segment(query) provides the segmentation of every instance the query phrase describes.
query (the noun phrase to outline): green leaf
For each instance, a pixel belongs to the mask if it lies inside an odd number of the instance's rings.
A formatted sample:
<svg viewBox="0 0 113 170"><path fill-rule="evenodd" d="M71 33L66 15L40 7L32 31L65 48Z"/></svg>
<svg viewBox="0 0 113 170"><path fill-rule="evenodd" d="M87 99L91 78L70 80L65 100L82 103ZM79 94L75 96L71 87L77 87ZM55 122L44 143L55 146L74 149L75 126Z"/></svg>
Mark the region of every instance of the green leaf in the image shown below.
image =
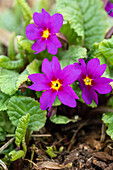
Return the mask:
<svg viewBox="0 0 113 170"><path fill-rule="evenodd" d="M62 14L65 21L69 22L71 28L75 30L74 31L78 34L76 35L83 37L84 39L84 31L83 22L82 15L78 2L75 0L69 0L71 1L65 0L56 0L56 3L57 11Z"/></svg>
<svg viewBox="0 0 113 170"><path fill-rule="evenodd" d="M81 45L82 41L81 43L82 40L80 36L79 38L76 33L75 31L74 33L74 29L71 29L69 23L65 22L64 21L62 28L61 26L60 32L64 34L66 37L68 41L69 45L75 44L80 45Z"/></svg>
<svg viewBox="0 0 113 170"><path fill-rule="evenodd" d="M6 112L0 111L0 126L4 131L5 132L10 133L14 133L15 127L14 127L9 119L9 118Z"/></svg>
<svg viewBox="0 0 113 170"><path fill-rule="evenodd" d="M76 119L70 119L67 117L62 115L58 115L58 117L56 114L51 117L50 118L51 121L56 124L66 124L70 122L73 122L77 121L78 117L77 115L75 118Z"/></svg>
<svg viewBox="0 0 113 170"><path fill-rule="evenodd" d="M106 132L107 132L107 133L111 138L112 140L113 138L113 113L104 113L102 119L107 126L108 128Z"/></svg>
<svg viewBox="0 0 113 170"><path fill-rule="evenodd" d="M46 117L46 111L42 111L40 108L40 106L39 102L35 101L33 98L20 96L15 96L11 98L8 105L8 114L11 121L14 126L17 126L18 122L18 119L25 115L27 114L25 113L29 113L30 115L30 122L28 126L28 129L37 131L42 127L45 125Z"/></svg>
<svg viewBox="0 0 113 170"><path fill-rule="evenodd" d="M113 35L112 38L107 40L106 39L102 41L99 45L99 50L103 55L110 63L112 66L113 64Z"/></svg>
<svg viewBox="0 0 113 170"><path fill-rule="evenodd" d="M108 62L112 65L111 66L113 66L113 35L111 39L107 39L106 41L106 39L101 42L97 44L97 43L93 45L93 46L89 52L89 54L88 52L89 57L94 58L96 57L100 59L101 64L103 64ZM109 66L111 65L108 65L107 63L107 67L106 72L104 75L106 75L108 78L110 75Z"/></svg>
<svg viewBox="0 0 113 170"><path fill-rule="evenodd" d="M14 149L13 151L12 151L7 155L11 157L10 161L11 159L11 161L15 161L21 158L22 156L23 158L25 154L23 150L20 150L16 152Z"/></svg>
<svg viewBox="0 0 113 170"><path fill-rule="evenodd" d="M16 59L15 58L16 53L15 52L14 43L15 37L15 33L12 33L9 43L8 52L8 57L12 60Z"/></svg>
<svg viewBox="0 0 113 170"><path fill-rule="evenodd" d="M6 134L2 128L0 126L0 141L4 141L5 140L5 136Z"/></svg>
<svg viewBox="0 0 113 170"><path fill-rule="evenodd" d="M107 20L107 15L105 11L102 6L103 6L103 4L101 0L78 0L79 2L80 8L82 13L84 29L85 35L84 34L85 38L85 39L84 43L86 47L90 48L95 42L99 42L103 40L106 33L107 27L108 29Z"/></svg>
<svg viewBox="0 0 113 170"><path fill-rule="evenodd" d="M56 152L55 154L53 149L50 145L50 147L45 147L47 148L46 153L52 158L58 157L57 156Z"/></svg>
<svg viewBox="0 0 113 170"><path fill-rule="evenodd" d="M40 60L35 59L27 66L27 70L29 74L40 73L41 63L43 62L38 61Z"/></svg>
<svg viewBox="0 0 113 170"><path fill-rule="evenodd" d="M113 0L108 0L112 3L113 3Z"/></svg>
<svg viewBox="0 0 113 170"><path fill-rule="evenodd" d="M86 49L81 47L72 45L68 50L64 52L60 52L60 56L62 56L61 60L60 61L62 69L63 68L68 65L70 64L74 64L74 63L79 61L79 58L86 58L87 53Z"/></svg>
<svg viewBox="0 0 113 170"><path fill-rule="evenodd" d="M18 72L14 71L7 70L5 69L1 69L0 72L0 88L2 92L9 95L13 95L18 89L20 85L28 79L28 74L27 70L24 70L20 75Z"/></svg>
<svg viewBox="0 0 113 170"><path fill-rule="evenodd" d="M18 21L12 9L6 9L4 12L0 11L0 27L5 29L9 31L19 33L20 31L20 27L21 23L19 22Z"/></svg>
<svg viewBox="0 0 113 170"><path fill-rule="evenodd" d="M25 62L26 61L22 58L21 58L18 60L12 61L7 57L3 55L1 55L0 58L0 66L6 69L15 69L22 68L24 66Z"/></svg>
<svg viewBox="0 0 113 170"><path fill-rule="evenodd" d="M32 19L32 13L31 9L28 4L25 0L17 0L17 1L21 8L21 10L23 14L24 19L27 21Z"/></svg>
<svg viewBox="0 0 113 170"><path fill-rule="evenodd" d="M57 98L59 97L57 96L52 106L57 106L61 105L61 101Z"/></svg>
<svg viewBox="0 0 113 170"><path fill-rule="evenodd" d="M8 110L7 109L8 102L10 98L10 96L5 94L0 91L0 111Z"/></svg>
<svg viewBox="0 0 113 170"><path fill-rule="evenodd" d="M30 121L30 114L26 114L26 115L21 117L19 120L19 122L15 132L15 142L18 147L20 147L20 145L24 137L24 142L25 140L25 136L29 121Z"/></svg>
<svg viewBox="0 0 113 170"><path fill-rule="evenodd" d="M19 75L17 72L3 69L1 69L0 72L0 88L3 93L10 95L14 94L16 91L17 90L16 83L18 79L18 75Z"/></svg>
<svg viewBox="0 0 113 170"><path fill-rule="evenodd" d="M21 52L26 52L27 51L29 53L34 53L34 52L31 48L31 47L33 43L33 41L31 41L27 39L26 39L22 36L17 36L17 45L20 52L23 51Z"/></svg>
<svg viewBox="0 0 113 170"><path fill-rule="evenodd" d="M20 85L26 81L27 81L28 77L28 75L29 75L27 70L25 69L22 73L18 75L18 78L16 84L17 89L18 89Z"/></svg>
<svg viewBox="0 0 113 170"><path fill-rule="evenodd" d="M69 0L57 0L56 3L57 11L59 12L63 15L64 19L64 21L66 21L70 24L70 28L74 29L74 31L80 38L81 36L84 41L84 45L89 48L96 42L99 42L103 40L107 29L108 28L107 23L107 15L102 6L102 4L101 0L73 0L67 1Z"/></svg>

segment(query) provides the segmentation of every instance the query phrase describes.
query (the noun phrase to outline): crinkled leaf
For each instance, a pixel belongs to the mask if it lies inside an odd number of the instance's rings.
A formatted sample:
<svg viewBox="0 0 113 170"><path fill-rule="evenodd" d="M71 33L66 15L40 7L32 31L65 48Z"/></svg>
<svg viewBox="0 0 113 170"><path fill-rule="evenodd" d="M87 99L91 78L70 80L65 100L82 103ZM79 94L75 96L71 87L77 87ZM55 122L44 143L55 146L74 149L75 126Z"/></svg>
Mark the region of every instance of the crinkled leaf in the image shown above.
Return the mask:
<svg viewBox="0 0 113 170"><path fill-rule="evenodd" d="M83 23L84 27L85 39L84 43L86 47L90 48L95 42L99 42L103 40L107 29L108 28L107 21L107 15L105 11L102 6L102 1L100 0L78 0L80 5L81 13L82 11Z"/></svg>
<svg viewBox="0 0 113 170"><path fill-rule="evenodd" d="M77 117L76 115L74 119L69 119L68 117L61 115L55 115L57 114L54 115L51 117L50 118L51 121L56 124L66 124L70 122L76 122L78 119L78 115Z"/></svg>
<svg viewBox="0 0 113 170"><path fill-rule="evenodd" d="M56 0L56 3L57 11L63 15L64 20L69 22L71 28L75 30L74 31L78 34L78 36L84 37L84 33L83 20L82 15L78 2L75 0L69 0L71 1L65 0Z"/></svg>
<svg viewBox="0 0 113 170"><path fill-rule="evenodd" d="M17 89L18 89L20 85L26 81L27 81L28 77L28 75L29 75L27 70L26 69L20 74L19 74L16 84Z"/></svg>
<svg viewBox="0 0 113 170"><path fill-rule="evenodd" d="M20 85L28 79L28 74L27 70L24 70L20 75L18 72L4 69L0 69L0 88L2 92L9 95L13 95L18 89Z"/></svg>
<svg viewBox="0 0 113 170"><path fill-rule="evenodd" d="M0 126L0 141L4 141L5 140L5 136L6 134L2 128Z"/></svg>
<svg viewBox="0 0 113 170"><path fill-rule="evenodd" d="M67 51L63 52L60 53L60 57L61 55L62 57L60 61L62 69L63 68L68 65L70 64L74 64L74 63L79 61L79 58L86 58L86 53L87 55L86 50L86 49L81 47L72 45L71 47L70 45L70 47Z"/></svg>
<svg viewBox="0 0 113 170"><path fill-rule="evenodd" d="M17 36L17 45L20 52L23 51L21 52L26 52L27 51L29 53L34 53L34 52L31 48L31 47L33 43L33 41L31 41L27 39L26 39L22 36Z"/></svg>
<svg viewBox="0 0 113 170"><path fill-rule="evenodd" d="M110 63L112 66L113 64L113 35L111 39L108 39L106 40L107 39L103 40L100 44L99 42L99 50L103 55Z"/></svg>
<svg viewBox="0 0 113 170"><path fill-rule="evenodd" d="M17 0L17 1L20 6L23 16L26 21L28 21L32 19L32 13L31 9L28 4L25 0Z"/></svg>
<svg viewBox="0 0 113 170"><path fill-rule="evenodd" d="M83 40L84 38L84 43L86 47L90 48L95 42L99 42L103 40L107 29L108 28L107 23L107 15L105 11L102 7L102 3L101 0L69 0L71 1L65 0L57 0L57 11L61 13L63 16L65 21L69 22L70 26L70 28L74 29L75 33L77 33L77 35L82 37Z"/></svg>
<svg viewBox="0 0 113 170"><path fill-rule="evenodd" d="M6 112L0 111L0 127L5 131L3 132L14 133L15 127L14 127L9 119L9 118Z"/></svg>
<svg viewBox="0 0 113 170"><path fill-rule="evenodd" d="M64 21L62 28L61 26L60 32L64 34L66 37L68 41L69 45L75 44L80 45L82 44L82 38L77 36L77 33L73 30L75 29L71 29L69 23L65 22Z"/></svg>
<svg viewBox="0 0 113 170"><path fill-rule="evenodd" d="M16 83L18 79L18 75L19 75L17 72L3 69L1 69L0 72L0 88L2 92L6 94L11 95L15 93L17 89Z"/></svg>
<svg viewBox="0 0 113 170"><path fill-rule="evenodd" d="M40 71L41 66L41 62L39 60L35 59L27 66L27 70L29 74L39 73Z"/></svg>
<svg viewBox="0 0 113 170"><path fill-rule="evenodd" d="M7 57L3 55L1 55L0 58L0 66L6 69L15 69L23 67L25 63L25 60L22 58L21 58L18 60L12 61Z"/></svg>
<svg viewBox="0 0 113 170"><path fill-rule="evenodd" d="M26 115L21 117L19 120L18 125L15 132L15 142L18 147L20 147L20 145L24 137L24 142L25 140L25 136L29 121L30 121L30 114L29 113L27 114Z"/></svg>
<svg viewBox="0 0 113 170"><path fill-rule="evenodd" d="M21 158L22 156L23 158L25 154L23 150L16 151L14 150L12 151L7 155L11 157L10 161L11 159L11 161L15 161Z"/></svg>
<svg viewBox="0 0 113 170"><path fill-rule="evenodd" d="M28 127L28 129L37 131L42 127L44 126L46 119L46 111L42 111L40 108L40 106L39 102L34 100L33 98L20 96L15 96L11 98L8 105L8 114L11 121L14 126L17 126L19 118L20 118L28 113L30 114L30 121Z"/></svg>
<svg viewBox="0 0 113 170"><path fill-rule="evenodd" d="M8 102L10 98L10 96L5 94L0 91L0 111L8 110L7 109Z"/></svg>
<svg viewBox="0 0 113 170"><path fill-rule="evenodd" d="M106 132L107 132L107 133L111 138L112 140L113 138L113 113L104 113L102 119L107 126L108 128Z"/></svg>

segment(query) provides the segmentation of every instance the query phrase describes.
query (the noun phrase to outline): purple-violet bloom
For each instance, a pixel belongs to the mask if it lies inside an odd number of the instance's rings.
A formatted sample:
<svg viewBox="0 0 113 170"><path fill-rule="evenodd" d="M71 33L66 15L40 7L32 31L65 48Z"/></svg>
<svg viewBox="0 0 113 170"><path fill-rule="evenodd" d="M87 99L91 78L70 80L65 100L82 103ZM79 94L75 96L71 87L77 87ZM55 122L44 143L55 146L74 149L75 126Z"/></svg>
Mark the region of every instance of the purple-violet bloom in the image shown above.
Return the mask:
<svg viewBox="0 0 113 170"><path fill-rule="evenodd" d="M91 104L92 102L93 99L97 105L98 103L98 96L95 90L99 93L102 94L106 94L110 92L111 92L112 88L111 85L108 84L112 81L113 81L113 80L109 78L101 77L104 72L105 72L107 65L105 64L100 65L100 62L98 58L96 58L89 60L86 66L84 59L79 59L79 63L81 64L75 63L75 69L79 68L80 69L81 67L81 71L82 71L78 79L80 88L82 91L82 97L86 104Z"/></svg>
<svg viewBox="0 0 113 170"><path fill-rule="evenodd" d="M29 75L28 78L35 84L33 84L27 88L29 88L36 91L41 91L45 90L42 95L40 99L40 106L42 110L45 110L49 107L48 111L49 110L50 110L54 101L58 94L58 99L65 105L66 105L70 107L74 107L76 106L76 102L75 99L79 99L78 97L70 85L77 79L81 72L81 70L79 69L75 69L73 64L67 66L62 70L58 59L56 58L58 57L53 56L52 60L50 63L47 58L44 59L42 65L42 72L45 74L39 73L37 73Z"/></svg>
<svg viewBox="0 0 113 170"><path fill-rule="evenodd" d="M113 17L113 4L109 1L108 1L106 6L105 9L107 11L108 15L111 15L109 16ZM110 13L110 11L111 11L111 12Z"/></svg>
<svg viewBox="0 0 113 170"><path fill-rule="evenodd" d="M51 16L50 15L50 14L43 9L41 13L35 12L33 15L34 24L31 24L27 25L26 30L26 35L29 40L36 40L36 42L31 46L32 50L37 51L33 54L36 54L42 51L47 47L48 53L55 54L57 54L58 48L60 48L62 45L60 41L58 39L56 35L57 32L58 34L61 27L63 24L63 17L62 15L57 13Z"/></svg>

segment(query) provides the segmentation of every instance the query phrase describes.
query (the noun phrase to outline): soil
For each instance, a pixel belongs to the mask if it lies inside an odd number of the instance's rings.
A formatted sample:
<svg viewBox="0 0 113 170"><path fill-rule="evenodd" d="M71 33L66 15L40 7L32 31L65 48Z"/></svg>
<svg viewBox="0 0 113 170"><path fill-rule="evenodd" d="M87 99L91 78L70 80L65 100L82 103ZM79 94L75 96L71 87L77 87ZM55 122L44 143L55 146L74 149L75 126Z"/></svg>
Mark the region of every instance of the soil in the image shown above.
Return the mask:
<svg viewBox="0 0 113 170"><path fill-rule="evenodd" d="M85 120L81 118L78 122L74 123L70 123L66 125L55 125L48 121L45 127L41 129L39 134L51 134L51 136L49 137L32 137L29 145L32 145L28 149L29 154L28 154L26 159L24 161L24 168L22 169L30 169L34 170L38 169L45 170L49 169L50 170L54 169L75 170L113 170L113 141L105 134L106 128L102 121L98 117L94 119ZM56 157L51 157L47 154L46 150L47 150L46 146L50 146L55 149L52 153L56 154ZM62 152L58 152L59 148L63 148ZM34 153L34 158L33 156L31 160L31 153Z"/></svg>

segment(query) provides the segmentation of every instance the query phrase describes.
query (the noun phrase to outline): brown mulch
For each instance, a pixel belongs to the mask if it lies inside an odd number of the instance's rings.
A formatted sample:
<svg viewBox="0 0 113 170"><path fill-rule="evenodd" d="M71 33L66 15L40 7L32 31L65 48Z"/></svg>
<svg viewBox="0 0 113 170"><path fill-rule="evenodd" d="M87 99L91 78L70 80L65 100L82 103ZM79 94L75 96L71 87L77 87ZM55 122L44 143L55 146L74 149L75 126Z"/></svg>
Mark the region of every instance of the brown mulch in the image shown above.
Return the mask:
<svg viewBox="0 0 113 170"><path fill-rule="evenodd" d="M40 132L41 134L46 133L52 134L51 135L51 137L47 137L39 138L35 137L31 139L31 143L34 143L35 148L34 151L34 156L32 161L30 161L30 158L25 160L26 165L27 169L31 169L36 170L36 169L49 170L55 169L74 170L113 170L113 152L112 148L113 142L107 135L106 137L105 128L100 120L96 119L92 120L79 120L78 122L71 124L73 123L66 125L51 125L50 121L49 123L49 131L47 130L47 126L46 128L42 128ZM60 147L64 147L62 152L55 152L57 153L55 158L51 158L46 152L47 148L46 147L48 146L55 147L57 151L58 151ZM32 148L28 148L29 152L33 151L33 147L30 147Z"/></svg>

